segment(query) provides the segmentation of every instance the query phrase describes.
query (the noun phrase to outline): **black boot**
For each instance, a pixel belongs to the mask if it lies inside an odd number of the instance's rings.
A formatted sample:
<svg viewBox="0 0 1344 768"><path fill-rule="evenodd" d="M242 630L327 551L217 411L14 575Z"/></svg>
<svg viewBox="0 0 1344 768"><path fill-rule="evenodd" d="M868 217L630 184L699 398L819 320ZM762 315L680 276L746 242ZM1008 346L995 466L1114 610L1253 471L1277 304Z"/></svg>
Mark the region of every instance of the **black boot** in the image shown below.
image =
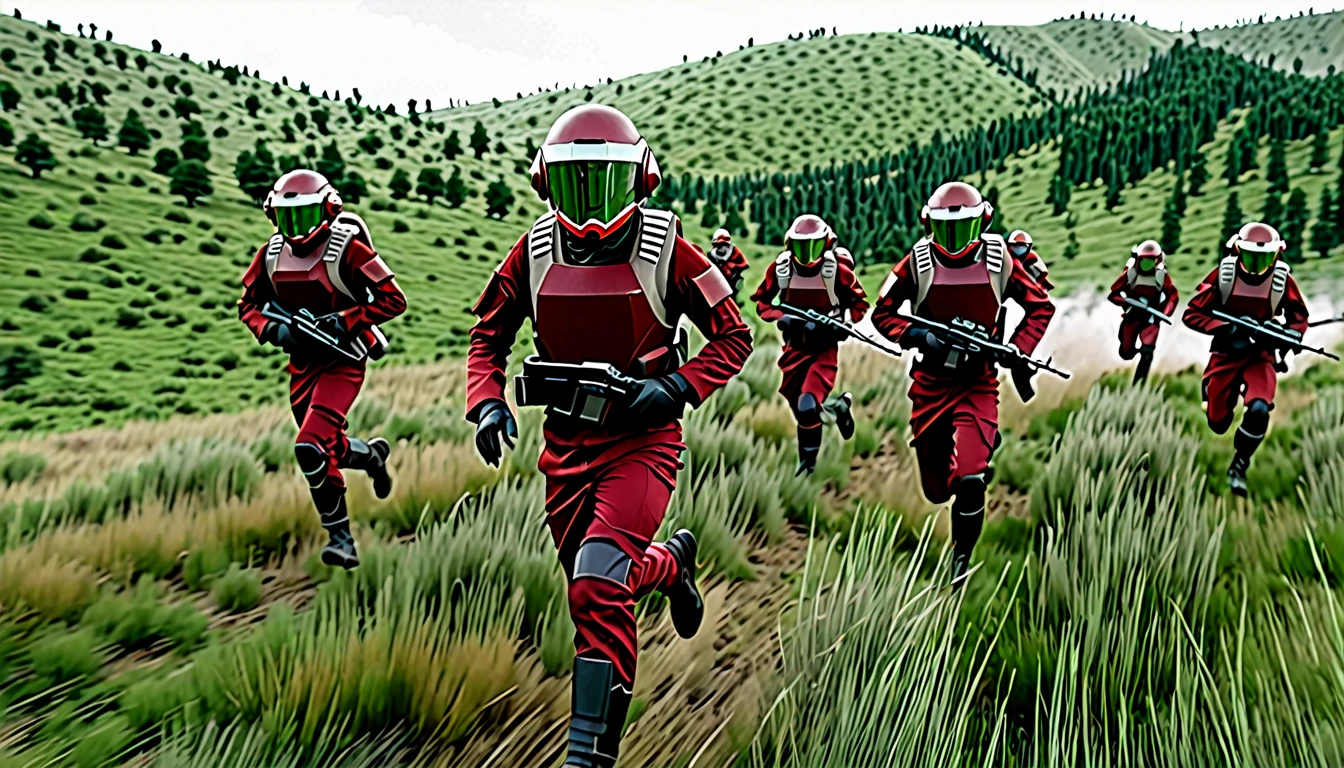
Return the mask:
<svg viewBox="0 0 1344 768"><path fill-rule="evenodd" d="M1262 442L1268 427L1270 407L1265 401L1258 399L1248 403L1241 423L1234 436L1234 444L1235 454L1227 473L1230 488L1234 494L1246 497L1249 491L1246 479L1246 475L1251 458Z"/></svg>
<svg viewBox="0 0 1344 768"><path fill-rule="evenodd" d="M815 471L821 446L821 425L811 427L799 427L797 436L798 442L799 464L795 475L811 474Z"/></svg>
<svg viewBox="0 0 1344 768"><path fill-rule="evenodd" d="M386 499L392 490L392 479L387 470L387 460L390 453L390 443L379 436L366 442L356 438L349 438L349 450L343 466L364 471L372 481L375 494L379 499Z"/></svg>
<svg viewBox="0 0 1344 768"><path fill-rule="evenodd" d="M953 573L951 585L954 589L960 588L970 567L971 557L983 527L985 504L986 475L982 473L958 478L954 481L953 491L956 495L951 508L951 522L953 542Z"/></svg>
<svg viewBox="0 0 1344 768"><path fill-rule="evenodd" d="M702 623L704 614L704 603L695 581L697 545L696 539L690 531L683 529L676 532L665 545L677 562L679 571L678 580L674 586L661 590L662 594L669 599L671 616L675 629L681 638L690 639L696 635Z"/></svg>
<svg viewBox="0 0 1344 768"><path fill-rule="evenodd" d="M852 394L844 391L836 400L831 407L834 415L836 425L843 439L848 440L853 436L855 429L855 423L852 413Z"/></svg>
<svg viewBox="0 0 1344 768"><path fill-rule="evenodd" d="M345 488L333 482L329 476L329 456L320 446L304 442L296 444L295 449L297 464L308 482L312 499L323 527L328 532L329 542L321 552L321 561L330 566L351 569L359 564L353 537L350 530L345 497Z"/></svg>
<svg viewBox="0 0 1344 768"><path fill-rule="evenodd" d="M359 560L356 552L355 541L350 530L349 521L346 507L344 490L341 489L335 509L329 514L321 514L321 524L328 533L330 542L321 550L321 559L326 565L351 570L359 565Z"/></svg>
<svg viewBox="0 0 1344 768"><path fill-rule="evenodd" d="M580 768L610 768L615 765L619 750L621 734L631 701L632 692L614 682L612 661L579 657L575 661L572 683L572 708L569 732L568 756L564 765Z"/></svg>
<svg viewBox="0 0 1344 768"><path fill-rule="evenodd" d="M1140 351L1138 363L1134 374L1133 383L1137 384L1146 380L1149 374L1153 359L1154 349L1152 346L1143 346Z"/></svg>

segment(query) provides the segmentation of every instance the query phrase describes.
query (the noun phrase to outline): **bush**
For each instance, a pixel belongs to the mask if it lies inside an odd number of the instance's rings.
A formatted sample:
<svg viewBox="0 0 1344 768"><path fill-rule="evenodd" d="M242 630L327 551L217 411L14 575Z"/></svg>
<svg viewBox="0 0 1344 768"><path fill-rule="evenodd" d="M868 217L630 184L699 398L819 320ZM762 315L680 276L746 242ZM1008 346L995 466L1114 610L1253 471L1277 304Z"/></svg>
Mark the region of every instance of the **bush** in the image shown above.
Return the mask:
<svg viewBox="0 0 1344 768"><path fill-rule="evenodd" d="M37 475L46 467L47 462L44 455L11 451L0 460L0 479L3 479L6 485L17 484Z"/></svg>
<svg viewBox="0 0 1344 768"><path fill-rule="evenodd" d="M209 620L188 602L172 606L159 603L159 590L150 576L144 576L133 589L122 592L107 592L85 611L81 624L128 650L144 649L161 640L167 640L173 647L188 649L194 646L205 632Z"/></svg>
<svg viewBox="0 0 1344 768"><path fill-rule="evenodd" d="M110 255L95 248L91 247L84 250L79 256L79 260L84 263L96 264L111 259Z"/></svg>
<svg viewBox="0 0 1344 768"><path fill-rule="evenodd" d="M50 215L43 211L31 217L27 222L29 226L44 230L49 230L56 226L56 222Z"/></svg>
<svg viewBox="0 0 1344 768"><path fill-rule="evenodd" d="M110 234L103 237L101 244L103 247L115 250L123 250L127 247L118 235Z"/></svg>
<svg viewBox="0 0 1344 768"><path fill-rule="evenodd" d="M209 240L200 242L198 249L202 254L216 256L221 255L222 250L219 244L213 241L207 241Z"/></svg>
<svg viewBox="0 0 1344 768"><path fill-rule="evenodd" d="M211 590L212 597L221 609L231 613L251 610L261 602L261 579L256 569L243 569L235 562L229 568L227 572L215 580Z"/></svg>
<svg viewBox="0 0 1344 768"><path fill-rule="evenodd" d="M19 306L21 308L34 313L44 313L50 304L50 300L38 294L30 294L20 301Z"/></svg>
<svg viewBox="0 0 1344 768"><path fill-rule="evenodd" d="M118 309L116 319L116 323L119 327L127 329L132 329L140 327L145 321L145 317L143 313L133 310L125 308Z"/></svg>
<svg viewBox="0 0 1344 768"><path fill-rule="evenodd" d="M26 345L25 344L0 346L0 390L6 390L19 385L41 374L43 366L41 356L37 351Z"/></svg>
<svg viewBox="0 0 1344 768"><path fill-rule="evenodd" d="M104 220L94 217L84 212L79 212L74 217L70 225L72 230L80 232L95 232L103 228L107 224Z"/></svg>
<svg viewBox="0 0 1344 768"><path fill-rule="evenodd" d="M28 650L34 673L57 682L67 682L91 675L98 671L103 663L103 657L97 649L98 643L92 631L78 630L73 632L62 631L37 641Z"/></svg>
<svg viewBox="0 0 1344 768"><path fill-rule="evenodd" d="M194 548L187 557L183 565L182 578L187 587L194 591L198 591L208 588L216 576L228 569L230 565L229 553L225 548L217 546L206 546L201 548Z"/></svg>

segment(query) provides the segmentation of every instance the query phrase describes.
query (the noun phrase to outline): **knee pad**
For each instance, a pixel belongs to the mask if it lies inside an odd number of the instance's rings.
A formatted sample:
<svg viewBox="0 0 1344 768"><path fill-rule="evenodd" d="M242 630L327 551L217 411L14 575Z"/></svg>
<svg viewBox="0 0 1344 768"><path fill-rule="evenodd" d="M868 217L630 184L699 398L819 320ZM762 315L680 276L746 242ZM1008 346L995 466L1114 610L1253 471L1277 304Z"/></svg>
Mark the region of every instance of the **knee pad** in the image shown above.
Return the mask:
<svg viewBox="0 0 1344 768"><path fill-rule="evenodd" d="M1267 429L1269 420L1270 406L1265 400L1256 399L1247 404L1242 421L1242 429L1252 435L1263 436Z"/></svg>
<svg viewBox="0 0 1344 768"><path fill-rule="evenodd" d="M600 539L591 539L583 542L577 550L571 579L572 583L585 578L603 579L628 588L630 571L632 566L631 558L611 541Z"/></svg>
<svg viewBox="0 0 1344 768"><path fill-rule="evenodd" d="M300 442L295 445L295 454L298 465L308 482L310 488L319 488L327 478L329 457L326 451L319 446L309 442Z"/></svg>
<svg viewBox="0 0 1344 768"><path fill-rule="evenodd" d="M987 479L984 473L956 477L952 483L952 491L956 496L953 506L953 512L973 512L984 508Z"/></svg>
<svg viewBox="0 0 1344 768"><path fill-rule="evenodd" d="M936 483L931 480L922 480L922 485L924 494L927 500L932 504L938 505L947 502L951 497L951 493L946 484L940 483Z"/></svg>
<svg viewBox="0 0 1344 768"><path fill-rule="evenodd" d="M809 393L805 393L800 396L795 406L795 410L799 423L807 423L809 424L820 421L821 413L821 406L813 395Z"/></svg>

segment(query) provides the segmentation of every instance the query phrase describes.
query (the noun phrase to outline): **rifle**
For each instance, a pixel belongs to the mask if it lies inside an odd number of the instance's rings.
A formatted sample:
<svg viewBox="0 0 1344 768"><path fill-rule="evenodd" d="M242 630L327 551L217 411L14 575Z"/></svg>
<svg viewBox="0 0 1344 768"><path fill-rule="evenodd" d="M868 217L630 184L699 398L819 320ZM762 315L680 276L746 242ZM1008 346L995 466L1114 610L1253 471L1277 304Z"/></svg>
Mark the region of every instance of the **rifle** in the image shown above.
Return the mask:
<svg viewBox="0 0 1344 768"><path fill-rule="evenodd" d="M515 399L519 406L543 406L548 414L552 413L581 422L602 426L612 414L627 404L638 382L634 379L620 373L615 367L608 364L591 362L573 364L546 361L533 354L524 360L522 373L514 377Z"/></svg>
<svg viewBox="0 0 1344 768"><path fill-rule="evenodd" d="M1308 327L1317 327L1335 323L1338 322L1344 322L1344 315L1340 316L1308 322Z"/></svg>
<svg viewBox="0 0 1344 768"><path fill-rule="evenodd" d="M336 315L315 316L309 311L303 308L296 313L291 313L273 302L268 302L261 308L261 314L265 317L288 326L297 339L308 341L352 360L357 361L364 359L369 353L367 346L359 339L347 340L325 330L320 326L319 322Z"/></svg>
<svg viewBox="0 0 1344 768"><path fill-rule="evenodd" d="M1160 322L1169 325L1173 324L1170 316L1164 314L1150 305L1145 301L1125 296L1124 301L1127 305L1146 312Z"/></svg>
<svg viewBox="0 0 1344 768"><path fill-rule="evenodd" d="M1271 320L1261 322L1245 317L1232 315L1212 308L1206 313L1212 317L1250 331L1252 339L1261 338L1268 340L1273 348L1286 349L1295 353L1310 352L1337 361L1339 357L1322 348L1311 347L1303 344L1300 336L1296 338L1290 335L1280 326Z"/></svg>
<svg viewBox="0 0 1344 768"><path fill-rule="evenodd" d="M837 333L850 337L865 343L885 353L899 358L902 354L899 349L887 346L859 332L851 326L844 322L811 309L803 309L781 302L774 306L786 314L808 320Z"/></svg>
<svg viewBox="0 0 1344 768"><path fill-rule="evenodd" d="M934 333L949 349L946 367L955 368L964 356L978 356L988 358L997 364L1008 366L1014 386L1023 402L1029 401L1036 394L1031 379L1035 372L1043 370L1065 379L1071 378L1071 373L1052 367L1052 358L1043 361L1030 356L1015 347L993 340L986 329L970 321L958 319L946 324L897 311L896 316L901 320Z"/></svg>

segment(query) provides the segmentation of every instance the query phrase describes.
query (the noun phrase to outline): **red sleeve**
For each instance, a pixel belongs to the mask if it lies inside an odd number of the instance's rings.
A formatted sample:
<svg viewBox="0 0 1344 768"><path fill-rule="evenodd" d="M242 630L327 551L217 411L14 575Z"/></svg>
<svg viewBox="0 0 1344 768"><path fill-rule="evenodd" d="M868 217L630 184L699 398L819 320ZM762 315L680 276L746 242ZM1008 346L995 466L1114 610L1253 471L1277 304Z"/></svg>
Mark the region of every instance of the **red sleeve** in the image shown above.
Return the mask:
<svg viewBox="0 0 1344 768"><path fill-rule="evenodd" d="M865 293L854 271L848 264L841 262L838 265L837 297L842 308L847 309L853 322L861 321L869 306Z"/></svg>
<svg viewBox="0 0 1344 768"><path fill-rule="evenodd" d="M1165 314L1170 316L1176 308L1179 302L1179 292L1169 273L1165 275L1165 280L1163 290L1165 301L1161 310Z"/></svg>
<svg viewBox="0 0 1344 768"><path fill-rule="evenodd" d="M1283 324L1287 327L1304 335L1308 327L1309 315L1303 298L1294 279L1290 275L1287 280L1287 286L1279 307L1284 317Z"/></svg>
<svg viewBox="0 0 1344 768"><path fill-rule="evenodd" d="M358 296L361 289L367 289L372 298L371 302L359 305L343 314L347 329L351 329L384 323L402 314L407 309L407 301L392 272L378 254L359 240L352 240L347 248L344 266L350 286Z"/></svg>
<svg viewBox="0 0 1344 768"><path fill-rule="evenodd" d="M264 304L275 299L274 291L270 281L264 271L264 260L265 246L257 252L242 278L243 292L237 303L239 318L259 340L267 325L271 322L261 314L261 309Z"/></svg>
<svg viewBox="0 0 1344 768"><path fill-rule="evenodd" d="M1183 316L1183 321L1190 329L1200 333L1211 335L1223 326L1225 322L1205 314L1205 310L1214 308L1221 303L1217 288L1218 269L1216 267L1199 285L1194 296L1189 302Z"/></svg>
<svg viewBox="0 0 1344 768"><path fill-rule="evenodd" d="M774 268L767 268L766 273L760 285L751 298L756 303L758 315L767 322L776 322L782 318L784 314L781 310L772 306L773 302L779 291Z"/></svg>
<svg viewBox="0 0 1344 768"><path fill-rule="evenodd" d="M1128 270L1124 270L1114 282L1107 297L1109 302L1118 306L1125 306L1124 298L1121 294L1126 289L1128 282Z"/></svg>
<svg viewBox="0 0 1344 768"><path fill-rule="evenodd" d="M910 324L896 317L896 313L906 301L914 302L916 298L916 288L910 265L910 257L906 256L894 267L878 297L871 318L875 328L886 338L899 342Z"/></svg>
<svg viewBox="0 0 1344 768"><path fill-rule="evenodd" d="M1025 314L1009 341L1025 354L1031 355L1039 343L1055 313L1055 307L1045 289L1030 276L1022 265L1014 260L1013 268L1004 297L1012 299L1024 308Z"/></svg>
<svg viewBox="0 0 1344 768"><path fill-rule="evenodd" d="M739 277L748 269L749 265L742 251L735 246L733 252L725 265L725 271L730 280L734 280Z"/></svg>
<svg viewBox="0 0 1344 768"><path fill-rule="evenodd" d="M740 371L752 350L752 337L749 329L740 316L736 303L730 300L731 290L722 274L702 253L678 235L673 251L669 285L669 303L679 308L707 340L699 352L678 369L695 393L696 404L701 403Z"/></svg>
<svg viewBox="0 0 1344 768"><path fill-rule="evenodd" d="M517 333L528 313L528 283L525 258L526 234L512 249L492 275L472 311L477 320L470 332L470 343L467 358L466 406L468 419L475 422L481 405L492 400L505 401L506 372L510 353Z"/></svg>

